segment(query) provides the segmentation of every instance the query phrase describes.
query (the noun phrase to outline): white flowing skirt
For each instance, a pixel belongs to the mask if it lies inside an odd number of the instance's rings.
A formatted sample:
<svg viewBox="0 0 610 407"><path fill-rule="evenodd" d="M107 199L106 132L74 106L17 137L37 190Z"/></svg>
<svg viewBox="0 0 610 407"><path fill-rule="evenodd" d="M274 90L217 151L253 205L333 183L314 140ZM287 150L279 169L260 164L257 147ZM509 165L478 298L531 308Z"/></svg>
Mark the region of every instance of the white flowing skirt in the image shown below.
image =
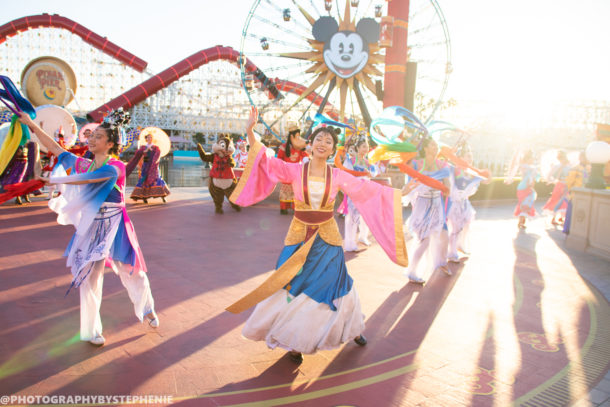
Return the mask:
<svg viewBox="0 0 610 407"><path fill-rule="evenodd" d="M453 234L458 233L467 225L474 219L476 212L467 198L463 200L459 200L453 201L447 217L447 223L450 233Z"/></svg>
<svg viewBox="0 0 610 407"><path fill-rule="evenodd" d="M94 263L105 258L109 255L115 237L122 220L122 206L110 203L104 203L90 226L85 233L81 235L75 233L68 253L67 266L71 268L73 279L72 285L78 288L91 272Z"/></svg>
<svg viewBox="0 0 610 407"><path fill-rule="evenodd" d="M421 241L422 240L433 234L438 233L443 229L444 221L443 204L440 196L431 198L430 197L418 196L412 204L412 212L407 222L408 228L411 234Z"/></svg>
<svg viewBox="0 0 610 407"><path fill-rule="evenodd" d="M343 343L358 337L364 331L364 318L357 293L353 286L349 293L333 302L338 311L332 311L327 304L316 302L303 293L293 298L286 290L282 289L258 304L244 326L242 333L246 338L257 341L266 341L268 347L272 349L279 347L289 351L294 351L306 354L312 354L319 350L330 350L338 347Z"/></svg>

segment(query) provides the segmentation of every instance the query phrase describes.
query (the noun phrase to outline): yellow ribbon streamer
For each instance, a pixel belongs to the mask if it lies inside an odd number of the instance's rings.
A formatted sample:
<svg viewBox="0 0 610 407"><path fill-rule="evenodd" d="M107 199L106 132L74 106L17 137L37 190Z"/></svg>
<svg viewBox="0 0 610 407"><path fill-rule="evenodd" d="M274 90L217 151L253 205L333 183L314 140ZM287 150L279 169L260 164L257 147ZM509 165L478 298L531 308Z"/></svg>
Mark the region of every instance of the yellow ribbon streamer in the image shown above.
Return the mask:
<svg viewBox="0 0 610 407"><path fill-rule="evenodd" d="M21 141L22 135L22 129L20 121L14 121L11 126L7 135L0 149L0 174L2 174L7 167L14 155L17 150Z"/></svg>

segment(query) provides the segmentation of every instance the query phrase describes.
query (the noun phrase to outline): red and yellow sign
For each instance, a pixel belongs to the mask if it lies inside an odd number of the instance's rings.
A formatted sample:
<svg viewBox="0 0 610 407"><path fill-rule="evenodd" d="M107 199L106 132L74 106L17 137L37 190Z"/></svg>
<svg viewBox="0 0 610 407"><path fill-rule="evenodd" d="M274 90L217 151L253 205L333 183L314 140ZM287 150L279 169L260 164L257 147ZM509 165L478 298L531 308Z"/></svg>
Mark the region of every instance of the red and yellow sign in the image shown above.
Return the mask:
<svg viewBox="0 0 610 407"><path fill-rule="evenodd" d="M54 57L46 56L35 59L28 64L22 72L21 81L22 89L27 99L35 106L50 104L61 106L67 105L73 98L76 91L76 77L71 67L64 61Z"/></svg>

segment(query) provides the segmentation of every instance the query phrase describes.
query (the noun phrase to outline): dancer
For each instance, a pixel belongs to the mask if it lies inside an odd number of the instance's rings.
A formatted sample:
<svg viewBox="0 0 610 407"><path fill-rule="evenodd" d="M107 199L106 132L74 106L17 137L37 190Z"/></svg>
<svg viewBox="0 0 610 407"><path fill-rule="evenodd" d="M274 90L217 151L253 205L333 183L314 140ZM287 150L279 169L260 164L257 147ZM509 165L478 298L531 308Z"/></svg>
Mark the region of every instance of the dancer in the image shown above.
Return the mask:
<svg viewBox="0 0 610 407"><path fill-rule="evenodd" d="M344 247L345 251L359 251L358 242L362 243L366 246L372 245L368 238L369 230L353 202L350 198L346 196L347 208L345 212L344 235ZM366 172L370 171L370 166L366 158L369 148L368 141L365 134L359 134L351 137L346 146L348 153L344 162L344 167L350 170ZM369 179L371 177L364 176L362 177Z"/></svg>
<svg viewBox="0 0 610 407"><path fill-rule="evenodd" d="M587 180L589 171L588 170L588 164L585 152L581 151L579 155L579 163L570 169L566 181L566 186L568 190L568 204L564 224L563 231L565 234L569 234L572 214L572 189L578 187L583 187Z"/></svg>
<svg viewBox="0 0 610 407"><path fill-rule="evenodd" d="M448 275L452 275L447 265L447 232L443 230L445 223L445 215L441 191L425 185L412 178L404 187L404 191L407 195L405 199L406 203L412 203L412 212L407 222L409 231L415 240L415 247L409 267L405 270L410 282L424 285L425 281L426 270L431 268L433 272L438 269ZM422 140L419 158L412 161L412 167L423 174L443 182L448 188L451 171L449 165L438 159L439 147L432 137L427 137Z"/></svg>
<svg viewBox="0 0 610 407"><path fill-rule="evenodd" d="M38 154L38 145L27 137L24 132L21 144L17 148L7 166L0 173L0 192L4 192L6 186L17 184L32 178L35 174L36 164L39 163ZM21 206L24 202L30 202L28 194L15 197L15 203ZM37 175L39 175L39 169Z"/></svg>
<svg viewBox="0 0 610 407"><path fill-rule="evenodd" d="M558 164L553 167L548 182L556 182L551 195L543 207L543 210L552 213L552 218L551 223L555 226L563 224L568 204L568 190L566 182L570 168L569 162L565 151L560 150L557 155Z"/></svg>
<svg viewBox="0 0 610 407"><path fill-rule="evenodd" d="M54 168L58 161L58 158L51 151L47 151L46 158L47 159L46 164L42 169L42 173L44 177L48 177L52 172ZM58 145L63 149L61 150L66 150L64 139L63 128L60 126L55 132L54 139ZM57 188L56 185L49 184L51 185L47 185L48 193L47 199L49 200L52 199ZM42 128L44 123L40 121L40 127Z"/></svg>
<svg viewBox="0 0 610 407"><path fill-rule="evenodd" d="M235 144L237 149L233 157L236 163L235 168L245 168L247 160L248 154L247 148L246 141L240 138Z"/></svg>
<svg viewBox="0 0 610 407"><path fill-rule="evenodd" d="M536 215L534 205L537 195L534 186L539 176L534 165L534 156L532 150L527 150L522 154L522 158L517 162L519 163L517 168L522 175L522 179L517 187L517 194L518 202L514 212L514 215L519 217L518 226L521 229L525 229L526 217L532 217ZM509 176L506 182L511 183L513 178Z"/></svg>
<svg viewBox="0 0 610 407"><path fill-rule="evenodd" d="M159 173L159 163L161 154L161 150L154 142L152 134L145 134L146 145L141 146L126 166L126 177L129 176L136 166L142 161L138 181L130 197L134 201L141 199L146 205L149 198L161 198L165 204L166 198L170 193L169 189Z"/></svg>
<svg viewBox="0 0 610 407"><path fill-rule="evenodd" d="M20 114L20 120L32 129L42 144L59 159L50 178L40 178L44 181L60 185L61 195L49 201L49 207L58 214L58 224L74 224L76 230L66 250L67 266L71 268L73 280L69 290L78 286L80 294L80 339L101 347L104 343L100 312L105 265L106 261L119 276L133 304L136 316L142 321L145 316L152 327L159 327L159 319L154 310L154 304L143 256L136 237L135 231L125 209L125 168L122 162L112 157L118 150L120 137L118 128L124 120L121 110L108 116L105 122L96 128L89 140L89 148L95 155L95 160L87 160L67 152L25 114ZM71 175L66 175L68 169Z"/></svg>
<svg viewBox="0 0 610 407"><path fill-rule="evenodd" d="M449 241L448 246L448 253L447 257L450 262L459 262L468 257L459 257L458 250L466 255L468 254L467 245L467 238L469 227L474 219L476 213L472 205L469 200L469 197L475 194L483 178L478 176L472 175L457 167L454 167L452 172L450 200L447 216L448 236ZM462 146L457 152L457 156L463 158L467 164L472 165L473 161L473 154L467 146Z"/></svg>
<svg viewBox="0 0 610 407"><path fill-rule="evenodd" d="M367 342L363 335L364 319L352 279L347 272L340 233L333 216L334 200L339 189L350 196L379 243L393 261L405 267L408 263L402 228L402 212L400 202L400 191L363 179L358 179L341 170L328 166L326 161L335 151L338 139L333 127L319 127L311 134L312 159L306 163L289 163L267 155L265 147L254 138L253 128L258 118L258 109L252 108L247 126L248 140L251 146L247 166L230 200L240 205L251 205L262 200L272 192L277 182L291 183L295 194L295 213L274 273L265 283L226 309L235 314L256 305L242 332L245 337L257 341L265 341L270 348L280 347L289 351L290 358L297 363L302 362L302 355L338 347L341 343L354 339L358 345L364 346Z"/></svg>
<svg viewBox="0 0 610 407"><path fill-rule="evenodd" d="M288 135L286 142L279 147L277 154L277 158L289 163L299 163L305 159L309 159L309 155L306 150L306 140L302 139L300 133L300 129L295 125L290 125ZM287 183L281 183L279 198L280 202L280 213L284 215L288 214L288 209L294 209L294 192L291 184Z"/></svg>
<svg viewBox="0 0 610 407"><path fill-rule="evenodd" d="M206 154L201 145L197 145L199 155L203 162L213 163L209 175L209 192L213 199L215 206L215 213L220 214L224 213L222 207L225 197L229 198L237 185L237 180L233 170L235 162L232 156L235 150L229 138L223 135L212 147L213 154ZM238 212L242 210L239 206L229 201L233 209Z"/></svg>
<svg viewBox="0 0 610 407"><path fill-rule="evenodd" d="M39 144L33 141L31 141L26 144L27 148L27 167L22 182L25 182L36 179L41 175L42 170L42 166L40 162L40 157ZM22 200L30 204L29 194L25 193L27 194L21 196ZM42 191L39 189L32 191L31 193L36 196L42 195Z"/></svg>

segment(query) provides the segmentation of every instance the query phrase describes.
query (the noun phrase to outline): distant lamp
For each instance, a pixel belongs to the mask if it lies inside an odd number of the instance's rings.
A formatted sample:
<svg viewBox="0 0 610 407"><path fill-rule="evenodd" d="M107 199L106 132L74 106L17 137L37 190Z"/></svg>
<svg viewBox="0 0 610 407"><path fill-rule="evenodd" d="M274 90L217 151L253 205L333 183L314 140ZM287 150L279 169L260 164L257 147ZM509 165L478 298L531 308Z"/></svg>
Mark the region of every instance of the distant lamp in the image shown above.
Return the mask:
<svg viewBox="0 0 610 407"><path fill-rule="evenodd" d="M326 11L330 11L332 8L332 0L325 0L325 9Z"/></svg>
<svg viewBox="0 0 610 407"><path fill-rule="evenodd" d="M596 189L605 189L605 182L603 177L604 165L610 161L610 144L603 141L593 141L586 147L585 154L587 159L591 164L591 173L588 181L586 185L587 188Z"/></svg>
<svg viewBox="0 0 610 407"><path fill-rule="evenodd" d="M261 38L260 43L263 50L267 50L269 49L269 45L268 41L266 37L262 37L264 38Z"/></svg>
<svg viewBox="0 0 610 407"><path fill-rule="evenodd" d="M283 11L283 18L286 22L290 21L291 17L291 12L289 8L285 8Z"/></svg>
<svg viewBox="0 0 610 407"><path fill-rule="evenodd" d="M380 5L376 5L375 8L375 17L379 17L378 18L382 16L382 6Z"/></svg>
<svg viewBox="0 0 610 407"><path fill-rule="evenodd" d="M359 3L359 0L351 0L351 6L354 7L358 7Z"/></svg>

